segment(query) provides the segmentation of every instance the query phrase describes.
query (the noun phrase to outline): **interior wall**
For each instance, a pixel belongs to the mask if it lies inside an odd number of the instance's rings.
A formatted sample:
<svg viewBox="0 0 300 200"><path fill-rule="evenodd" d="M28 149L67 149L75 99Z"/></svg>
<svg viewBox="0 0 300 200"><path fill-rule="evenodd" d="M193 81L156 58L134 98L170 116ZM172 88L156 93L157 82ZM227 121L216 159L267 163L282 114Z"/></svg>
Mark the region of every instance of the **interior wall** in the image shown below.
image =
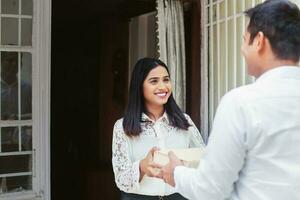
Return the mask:
<svg viewBox="0 0 300 200"><path fill-rule="evenodd" d="M84 172L96 159L97 144L94 142L98 135L98 125L99 113L97 112L99 105L99 94L95 91L99 91L99 50L99 34L101 34L101 29L97 22L81 20L52 20L52 56L51 93L51 179L52 199L58 200L63 199L84 199L83 183L85 178Z"/></svg>
<svg viewBox="0 0 300 200"><path fill-rule="evenodd" d="M115 186L111 163L111 150L112 130L115 120L121 117L126 103L127 87L128 49L128 21L115 16L111 15L102 17L96 20L90 19L53 19L52 24L52 58L51 91L52 95L51 102L51 191L52 199L59 200L71 199L80 200L119 199L119 192Z"/></svg>
<svg viewBox="0 0 300 200"><path fill-rule="evenodd" d="M186 49L186 81L187 88L186 95L186 111L191 117L198 129L200 130L201 126L201 115L200 111L201 103L201 58L201 13L201 0L190 0L188 5L186 6L186 10L184 14L185 21L185 27Z"/></svg>

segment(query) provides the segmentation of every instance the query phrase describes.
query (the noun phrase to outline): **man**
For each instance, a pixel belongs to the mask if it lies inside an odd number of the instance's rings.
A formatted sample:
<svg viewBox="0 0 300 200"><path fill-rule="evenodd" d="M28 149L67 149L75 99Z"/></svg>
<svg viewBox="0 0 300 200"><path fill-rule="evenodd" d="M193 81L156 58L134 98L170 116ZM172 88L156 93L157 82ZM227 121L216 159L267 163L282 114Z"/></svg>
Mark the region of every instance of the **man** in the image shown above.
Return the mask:
<svg viewBox="0 0 300 200"><path fill-rule="evenodd" d="M176 188L177 192L189 199L218 200L226 199L241 200L300 200L300 69L298 65L300 53L300 11L296 5L286 0L269 0L244 12L250 19L244 38L242 49L247 65L249 74L257 78L255 83L232 90L223 97L217 110L210 138L203 157L197 170L184 167L174 154L169 153L170 163L162 168L159 177L164 179L168 183Z"/></svg>

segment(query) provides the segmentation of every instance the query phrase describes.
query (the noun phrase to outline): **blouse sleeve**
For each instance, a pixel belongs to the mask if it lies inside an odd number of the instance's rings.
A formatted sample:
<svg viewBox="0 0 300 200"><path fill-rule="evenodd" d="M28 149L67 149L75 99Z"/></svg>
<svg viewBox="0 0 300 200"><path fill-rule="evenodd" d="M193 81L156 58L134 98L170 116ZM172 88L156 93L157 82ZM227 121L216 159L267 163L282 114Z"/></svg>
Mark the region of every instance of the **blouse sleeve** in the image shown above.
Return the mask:
<svg viewBox="0 0 300 200"><path fill-rule="evenodd" d="M119 189L126 192L136 189L139 187L139 179L140 175L139 168L139 162L141 161L132 162L129 152L128 138L124 132L122 124L122 120L119 120L115 123L113 131L112 152L112 162L115 179L116 184Z"/></svg>
<svg viewBox="0 0 300 200"><path fill-rule="evenodd" d="M205 147L205 144L203 139L198 129L194 123L189 116L190 115L185 114L185 116L191 126L190 126L188 130L190 135L190 147Z"/></svg>

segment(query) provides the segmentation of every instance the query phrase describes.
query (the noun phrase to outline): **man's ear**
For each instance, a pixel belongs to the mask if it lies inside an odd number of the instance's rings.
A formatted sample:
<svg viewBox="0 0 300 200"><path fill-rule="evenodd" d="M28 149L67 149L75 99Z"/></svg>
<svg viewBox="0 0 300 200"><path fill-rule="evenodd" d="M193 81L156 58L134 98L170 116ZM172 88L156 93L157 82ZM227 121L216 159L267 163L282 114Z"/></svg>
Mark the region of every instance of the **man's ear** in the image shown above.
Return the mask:
<svg viewBox="0 0 300 200"><path fill-rule="evenodd" d="M255 39L255 44L258 51L260 52L264 49L266 44L265 41L266 43L266 38L263 32L259 31L256 36Z"/></svg>

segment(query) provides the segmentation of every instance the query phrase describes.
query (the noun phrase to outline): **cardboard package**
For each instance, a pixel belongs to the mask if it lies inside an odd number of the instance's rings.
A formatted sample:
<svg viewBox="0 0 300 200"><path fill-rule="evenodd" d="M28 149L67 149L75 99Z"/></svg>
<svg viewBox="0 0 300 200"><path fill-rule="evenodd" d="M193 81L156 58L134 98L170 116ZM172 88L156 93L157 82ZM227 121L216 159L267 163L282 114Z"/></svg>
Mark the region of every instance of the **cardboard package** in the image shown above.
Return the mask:
<svg viewBox="0 0 300 200"><path fill-rule="evenodd" d="M154 157L153 161L156 163L163 165L165 165L169 162L168 153L170 151L172 151L179 159L183 161L184 165L185 166L193 168L197 168L199 164L201 158L203 154L204 148L188 148L186 149L167 149L156 151L154 153Z"/></svg>

